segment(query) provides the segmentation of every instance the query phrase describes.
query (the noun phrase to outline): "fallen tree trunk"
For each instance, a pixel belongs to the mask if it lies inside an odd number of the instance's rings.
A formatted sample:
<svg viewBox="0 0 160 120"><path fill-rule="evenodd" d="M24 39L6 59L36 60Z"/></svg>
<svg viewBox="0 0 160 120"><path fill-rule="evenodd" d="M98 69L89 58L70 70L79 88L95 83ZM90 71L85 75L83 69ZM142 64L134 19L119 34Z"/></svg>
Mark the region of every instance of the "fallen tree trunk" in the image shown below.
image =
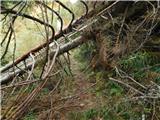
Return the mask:
<svg viewBox="0 0 160 120"><path fill-rule="evenodd" d="M133 3L134 2L130 2L129 6L128 3L129 2L119 2L117 3L115 2L106 8L104 9L103 7L102 11L100 10L96 11L96 13L90 12L89 13L87 16L83 16L82 18L87 18L87 19L95 16L96 17L100 16L103 13L116 4L116 5L112 12L110 13L113 13L113 17L117 17L119 14L120 13L124 13L126 6L130 9L128 9L128 14L126 16L126 23L130 24L131 20L138 19L141 15L141 14L136 16L136 18L132 16L135 16L135 14L142 9L143 9L144 5L142 5L138 6L138 9L134 8ZM19 63L27 58L28 58L28 57L30 53L34 53L44 48L45 48L46 44L47 43L45 43L41 45L28 52L24 55L16 60L14 64L13 63L9 64L7 64L4 68L3 67L0 71L3 72L13 67L13 65L19 64ZM61 47L67 45L67 47L63 48L60 49L59 54L61 54L65 52L66 51L68 51L73 48L71 47L75 48L73 46L77 47L78 45L78 44L82 44L80 41L80 43L77 41L74 43L73 41L66 44L61 46ZM10 81L9 79L12 79L15 75L19 73L20 74L24 72L22 71L18 70L20 71L16 71L13 75L13 73L10 75L6 75L5 77L1 77L0 83L1 81L7 81L7 79ZM57 39L63 36L63 34L65 34L69 33L73 31L72 29L68 27L69 28L64 29L62 33L57 33L59 34L55 35L55 39ZM76 21L76 22L72 24L72 27L77 27L78 25L79 24L84 23L84 19L80 19ZM159 46L157 46L157 47L153 49L155 50L156 48L156 51L159 50ZM137 9L133 11L132 12L132 8ZM29 67L29 65L30 67L29 63L27 69L31 68ZM145 13L145 10L144 9L143 14ZM158 28L154 30L157 31L159 27ZM52 52L54 54L55 52L56 51ZM108 29L112 29L110 28L108 27ZM116 7L119 6L118 8ZM76 41L77 39L78 39L77 37ZM2 82L4 83L6 82ZM122 7L123 6L125 7ZM100 11L102 12L99 12Z"/></svg>
<svg viewBox="0 0 160 120"><path fill-rule="evenodd" d="M0 81L2 85L3 84L6 84L12 80L16 75L21 75L25 73L25 70L31 69L32 65L32 63L29 63L25 66L24 66L20 69L15 70L15 72L8 72L2 76L1 77ZM72 41L60 46L60 48L58 54L59 55L60 55L68 51L77 47L85 42L87 42L87 40L84 40L82 36L81 36L79 37L78 37ZM56 49L52 50L54 51L51 51L50 57L53 57L56 51ZM41 59L37 59L35 63L35 67L37 66L39 61L41 61Z"/></svg>
<svg viewBox="0 0 160 120"><path fill-rule="evenodd" d="M86 21L86 19L92 18L93 17L98 14L99 15L100 15L108 9L113 6L111 5L113 4L106 4L102 7L101 8L101 9L96 10L94 9L89 11L87 14L83 15L78 19L74 21L72 25L55 34L54 39L56 40L60 38L65 34L67 34L74 31L73 30L72 28L76 28L80 26L78 25L80 25ZM49 44L53 42L53 39L49 39L49 43L46 42L32 49L26 53L22 56L18 58L14 61L14 64L13 63L13 62L12 62L8 64L2 68L1 67L0 72L4 72L9 69L13 67L15 65L19 64L19 63L27 58L28 58L29 54L31 53L35 53L39 51L47 46L47 44ZM8 13L12 14L16 14L16 12L14 11L9 10L7 11ZM104 11L103 12L104 8L106 8L106 10ZM2 15L4 13L2 12L1 12ZM6 13L6 11L3 12L5 13ZM20 15L23 16L23 15L24 14Z"/></svg>

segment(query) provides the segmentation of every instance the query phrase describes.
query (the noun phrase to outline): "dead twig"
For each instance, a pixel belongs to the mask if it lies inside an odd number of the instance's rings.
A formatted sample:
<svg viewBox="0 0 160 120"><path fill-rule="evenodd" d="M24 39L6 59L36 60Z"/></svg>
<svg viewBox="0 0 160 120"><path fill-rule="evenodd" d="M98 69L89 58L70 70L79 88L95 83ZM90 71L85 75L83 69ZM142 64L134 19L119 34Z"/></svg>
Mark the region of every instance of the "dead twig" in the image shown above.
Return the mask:
<svg viewBox="0 0 160 120"><path fill-rule="evenodd" d="M144 96L145 94L144 93L140 91L128 84L116 79L110 77L109 80L111 80L119 83L126 86L126 87L130 88L136 92Z"/></svg>

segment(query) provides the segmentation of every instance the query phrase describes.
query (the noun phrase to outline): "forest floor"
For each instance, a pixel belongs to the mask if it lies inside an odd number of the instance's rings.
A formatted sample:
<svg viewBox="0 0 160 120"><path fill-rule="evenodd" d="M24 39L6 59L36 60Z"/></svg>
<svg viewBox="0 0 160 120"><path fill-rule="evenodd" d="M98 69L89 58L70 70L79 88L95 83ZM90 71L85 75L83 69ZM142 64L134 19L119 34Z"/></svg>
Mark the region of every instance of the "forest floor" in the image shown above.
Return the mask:
<svg viewBox="0 0 160 120"><path fill-rule="evenodd" d="M46 120L47 116L48 116L49 119L68 120L73 119L75 118L71 118L71 113L81 112L89 110L98 106L99 100L94 93L95 92L90 91L96 86L96 83L90 82L92 80L88 80L91 79L80 69L80 65L78 61L75 59L73 55L71 55L71 69L73 76L67 77L64 80L59 86L61 90L56 92L53 96L53 100L52 105L53 103L52 109L54 109L53 112L51 119L49 115L49 110L46 108L51 108L50 102L50 98L47 95L42 97L41 100L35 100L32 105L31 107L33 112L36 112L36 118L38 118L38 120ZM26 119L24 120L28 120L30 119Z"/></svg>
<svg viewBox="0 0 160 120"><path fill-rule="evenodd" d="M79 120L103 120L107 119L124 120L131 118L141 118L142 114L143 108L152 109L152 106L146 106L146 103L143 104L143 100L140 99L135 106L135 102L129 101L132 96L136 95L134 91L133 93L127 89L118 85L119 84L113 84L112 82L108 81L107 76L101 78L102 72L98 72L88 73L88 70L85 74L84 69L88 68L88 65L82 63L73 56L75 55L71 53L70 58L70 67L73 74L65 76L62 81L54 92L53 96L49 96L49 92L54 88L56 83L52 83L57 79L53 78L52 77L52 81L43 89L51 89L48 91L43 91L39 94L38 99L34 100L26 116L21 120ZM144 53L139 53L136 57L137 57L138 61L133 61L134 68L139 68L143 62L145 57L148 62L149 61L146 54L144 58ZM144 73L147 75L143 77L143 80L147 80L151 79L150 74ZM149 117L152 112L146 112L147 120ZM155 70L159 71L159 67L155 68ZM109 72L105 73L102 74L110 74ZM159 103L157 99L157 107ZM153 76L154 75L152 70L151 72ZM51 87L50 84L55 85ZM136 87L138 85L132 84ZM155 72L159 75L159 72ZM154 108L158 110L160 108ZM138 76L136 79L140 78ZM126 100L124 103L124 98ZM138 57L140 54L141 57ZM159 77L156 78L158 78L159 81Z"/></svg>

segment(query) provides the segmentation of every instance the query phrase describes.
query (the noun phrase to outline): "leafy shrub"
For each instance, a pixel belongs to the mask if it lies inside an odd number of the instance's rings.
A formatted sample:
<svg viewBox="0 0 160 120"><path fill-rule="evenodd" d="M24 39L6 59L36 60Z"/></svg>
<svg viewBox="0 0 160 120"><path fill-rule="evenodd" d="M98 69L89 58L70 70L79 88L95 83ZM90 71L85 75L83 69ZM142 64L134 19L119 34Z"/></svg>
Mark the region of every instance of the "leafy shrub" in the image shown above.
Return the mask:
<svg viewBox="0 0 160 120"><path fill-rule="evenodd" d="M120 62L120 67L124 70L130 73L133 77L137 78L141 79L139 78L144 78L147 74L147 72L144 72L146 68L152 68L148 70L151 70L149 71L160 72L160 70L159 66L154 67L154 65L159 63L160 61L160 59L156 56L153 55L147 52L138 52L136 53L135 53L123 58Z"/></svg>

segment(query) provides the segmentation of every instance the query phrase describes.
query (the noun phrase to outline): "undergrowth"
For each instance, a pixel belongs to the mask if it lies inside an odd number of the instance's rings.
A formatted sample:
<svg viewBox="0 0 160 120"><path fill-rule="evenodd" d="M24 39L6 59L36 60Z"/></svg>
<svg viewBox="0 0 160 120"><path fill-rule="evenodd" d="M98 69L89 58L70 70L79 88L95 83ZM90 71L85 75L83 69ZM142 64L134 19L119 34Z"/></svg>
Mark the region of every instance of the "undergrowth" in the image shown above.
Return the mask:
<svg viewBox="0 0 160 120"><path fill-rule="evenodd" d="M159 83L160 81L159 77L160 77L158 74L160 74L160 58L154 55L151 54L153 53L145 52L138 52L136 53L135 53L123 58L122 59L120 62L120 68L127 72L127 73L131 73L129 74L136 79L140 80L145 79L150 79L149 77L153 76L151 75L155 76L154 78L154 82ZM158 75L155 75L156 74Z"/></svg>
<svg viewBox="0 0 160 120"><path fill-rule="evenodd" d="M75 50L74 54L74 58L80 62L79 65L80 69L83 70L85 70L88 66L89 68L91 58L92 58L94 53L96 49L94 48L96 47L94 43L95 42L90 42L85 44L84 43L81 47L80 45L80 48Z"/></svg>
<svg viewBox="0 0 160 120"><path fill-rule="evenodd" d="M146 119L150 119L151 116L153 111L152 110L152 106L148 104L147 104L145 100L139 100L133 101L129 99L130 93L125 87L115 82L109 80L109 77L118 77L115 71L115 70L106 71L102 70L94 71L96 70L92 71L87 74L90 78L90 80L95 78L95 82L97 82L96 86L90 91L95 94L99 100L101 102L96 105L100 105L95 108L86 110L82 112L71 112L69 115L69 119L74 120L94 120L98 119L107 120L141 120L144 114ZM121 58L117 65L117 67L123 71L124 71L139 82L143 84L148 84L150 80L151 81L155 82L156 84L160 84L160 58L150 52L143 51L139 51L139 52L131 54L132 55L126 56ZM90 59L92 54L91 55L93 49L94 51L94 46L89 46L85 45L85 46L80 47L78 51L76 52L75 57L82 65L84 70L86 68L89 62L88 60Z"/></svg>

